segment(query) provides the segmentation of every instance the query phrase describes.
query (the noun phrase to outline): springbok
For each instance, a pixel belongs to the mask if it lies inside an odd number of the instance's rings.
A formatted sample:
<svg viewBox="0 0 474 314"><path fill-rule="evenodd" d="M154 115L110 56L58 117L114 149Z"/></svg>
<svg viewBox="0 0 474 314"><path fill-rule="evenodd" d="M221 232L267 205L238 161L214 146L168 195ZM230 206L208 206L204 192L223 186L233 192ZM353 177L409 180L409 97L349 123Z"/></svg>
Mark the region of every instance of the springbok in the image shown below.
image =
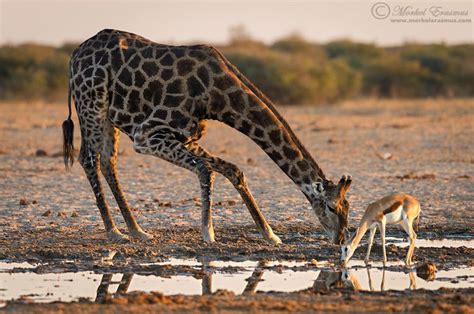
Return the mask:
<svg viewBox="0 0 474 314"><path fill-rule="evenodd" d="M368 247L365 262L369 263L369 257L377 226L379 227L381 236L383 251L383 266L387 261L385 243L385 230L386 224L400 224L409 237L410 245L405 262L407 266L412 264L412 258L415 246L416 234L413 227L413 223L416 218L416 226L418 227L420 211L420 204L414 197L404 193L398 192L385 197L369 205L368 206L354 235L341 246L341 260L345 266L352 256L366 232L370 228L370 234L368 242Z"/></svg>

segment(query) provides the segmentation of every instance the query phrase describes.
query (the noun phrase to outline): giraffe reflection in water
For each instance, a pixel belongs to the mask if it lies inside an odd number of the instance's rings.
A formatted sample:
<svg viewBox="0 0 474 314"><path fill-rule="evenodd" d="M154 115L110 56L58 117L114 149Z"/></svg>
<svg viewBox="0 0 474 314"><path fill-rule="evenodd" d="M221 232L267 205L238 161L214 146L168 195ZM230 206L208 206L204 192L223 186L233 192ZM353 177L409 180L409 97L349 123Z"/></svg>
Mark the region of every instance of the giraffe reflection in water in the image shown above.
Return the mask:
<svg viewBox="0 0 474 314"><path fill-rule="evenodd" d="M357 291L362 290L377 291L374 287L370 266L366 270L368 281L368 288L361 285L359 280L361 280L360 274L348 269L336 270L321 270L318 274L311 289L316 292L327 292L335 290L349 290ZM133 278L133 274L129 273L123 274L121 280L117 282L112 281L113 274L103 274L101 282L97 290L96 302L101 303L111 298L127 294L131 282ZM247 283L241 294L244 295L256 294L259 282L264 281L263 276L268 265L267 261L260 261L253 271L251 275L246 279ZM203 276L201 284L202 290L202 295L209 295L213 294L213 279L214 265L213 261L202 261ZM408 288L412 290L416 289L416 277L414 272L408 272L409 284ZM380 291L385 291L385 269L383 269L380 287ZM109 293L109 286L112 284L119 284L115 293ZM267 272L272 273L272 271Z"/></svg>

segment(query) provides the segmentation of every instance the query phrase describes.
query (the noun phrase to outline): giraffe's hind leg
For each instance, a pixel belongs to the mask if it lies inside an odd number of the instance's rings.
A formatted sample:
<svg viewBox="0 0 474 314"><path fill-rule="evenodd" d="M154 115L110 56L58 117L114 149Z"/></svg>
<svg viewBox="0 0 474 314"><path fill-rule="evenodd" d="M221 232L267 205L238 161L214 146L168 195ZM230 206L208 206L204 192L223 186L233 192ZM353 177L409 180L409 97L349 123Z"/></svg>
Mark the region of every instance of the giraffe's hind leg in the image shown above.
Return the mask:
<svg viewBox="0 0 474 314"><path fill-rule="evenodd" d="M212 191L214 183L215 175L214 171L210 171L205 175L200 177L201 195L202 226L201 230L204 241L209 242L215 242L215 234L212 219ZM205 150L195 142L193 142L185 146L190 150L190 151L198 156L202 157L208 155L207 151Z"/></svg>
<svg viewBox="0 0 474 314"><path fill-rule="evenodd" d="M91 143L86 142L83 137L79 159L79 161L83 168L89 181L95 196L97 205L99 209L105 228L108 238L113 242L126 242L129 240L127 236L121 233L116 226L107 203L106 202L101 182L99 176L100 163L99 160L99 155L96 150L92 147Z"/></svg>
<svg viewBox="0 0 474 314"><path fill-rule="evenodd" d="M197 154L186 147L187 146L176 138L180 135L175 135L171 129L163 129L161 130L153 130L149 134L142 130L135 133L134 140L134 147L137 152L156 156L193 172L197 175L201 186L202 218L203 225L202 230L203 239L207 242L214 242L214 231L212 221L211 209L212 205L211 196L214 178L214 176L208 164Z"/></svg>
<svg viewBox="0 0 474 314"><path fill-rule="evenodd" d="M112 126L110 122L106 121L103 130L103 146L101 151L100 160L101 167L100 168L116 200L131 236L140 240L149 240L153 238L151 235L143 231L136 221L124 194L123 189L118 179L117 170L118 145L119 139L119 130Z"/></svg>
<svg viewBox="0 0 474 314"><path fill-rule="evenodd" d="M274 234L272 229L267 222L259 208L254 198L247 185L243 172L235 165L210 154L196 143L195 143L189 148L204 159L208 164L212 170L224 175L234 186L240 194L260 232L268 242L275 244L281 244L279 237Z"/></svg>

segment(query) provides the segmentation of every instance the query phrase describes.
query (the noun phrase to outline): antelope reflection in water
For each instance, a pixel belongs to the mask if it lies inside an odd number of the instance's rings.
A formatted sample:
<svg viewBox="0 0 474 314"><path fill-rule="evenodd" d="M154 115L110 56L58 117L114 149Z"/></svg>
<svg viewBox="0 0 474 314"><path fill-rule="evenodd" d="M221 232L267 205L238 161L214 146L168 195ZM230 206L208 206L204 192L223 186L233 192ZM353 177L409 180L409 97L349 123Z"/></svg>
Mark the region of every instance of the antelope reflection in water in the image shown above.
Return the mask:
<svg viewBox="0 0 474 314"><path fill-rule="evenodd" d="M366 268L368 280L368 286L366 290L359 282L361 272L357 273L348 269L336 270L321 270L318 274L311 289L318 292L324 292L341 289L357 291L364 290L375 291L371 274L371 268ZM105 301L109 298L113 298L117 296L122 296L127 293L134 274L128 273L122 275L121 281L115 282L112 281L113 274L104 274L97 290L96 302L100 303ZM259 282L263 281L263 276L268 263L264 261L260 261L250 276L246 279L247 283L241 295L251 295L256 293ZM202 261L203 276L201 284L202 290L202 295L211 295L213 292L213 261ZM410 282L408 288L412 290L416 288L416 279L414 271L408 273ZM383 269L380 287L381 292L385 290L385 269ZM115 293L109 293L109 288L110 284L119 284Z"/></svg>

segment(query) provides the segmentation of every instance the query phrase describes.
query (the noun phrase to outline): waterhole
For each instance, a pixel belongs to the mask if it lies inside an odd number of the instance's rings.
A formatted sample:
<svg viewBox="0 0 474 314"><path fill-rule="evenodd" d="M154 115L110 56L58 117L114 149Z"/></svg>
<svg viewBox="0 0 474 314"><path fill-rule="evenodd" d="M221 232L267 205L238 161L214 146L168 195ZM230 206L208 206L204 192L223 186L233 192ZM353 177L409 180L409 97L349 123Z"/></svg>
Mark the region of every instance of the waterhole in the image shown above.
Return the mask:
<svg viewBox="0 0 474 314"><path fill-rule="evenodd" d="M100 302L106 298L124 294L134 291L152 292L157 291L167 295L183 294L188 295L200 295L210 294L220 289L229 290L236 294L250 294L273 291L278 292L294 292L310 289L318 291L325 291L333 289L343 289L372 291L416 289L461 288L474 287L474 267L457 268L445 271L438 271L434 280L428 281L417 276L415 270L394 271L384 270L376 263L370 268L361 267L364 261L353 260L351 269L338 270L323 262L316 268L305 268L306 262L266 262L248 261L238 262L216 261L204 261L173 259L168 261L147 265L164 266L173 269L184 265L201 271L199 276L178 273L167 277L129 273L96 273L92 271L39 273L34 272L36 265L25 263L16 263L0 262L0 306L4 306L8 300L20 299L33 302L74 301L82 299ZM229 273L229 268L238 269Z"/></svg>

